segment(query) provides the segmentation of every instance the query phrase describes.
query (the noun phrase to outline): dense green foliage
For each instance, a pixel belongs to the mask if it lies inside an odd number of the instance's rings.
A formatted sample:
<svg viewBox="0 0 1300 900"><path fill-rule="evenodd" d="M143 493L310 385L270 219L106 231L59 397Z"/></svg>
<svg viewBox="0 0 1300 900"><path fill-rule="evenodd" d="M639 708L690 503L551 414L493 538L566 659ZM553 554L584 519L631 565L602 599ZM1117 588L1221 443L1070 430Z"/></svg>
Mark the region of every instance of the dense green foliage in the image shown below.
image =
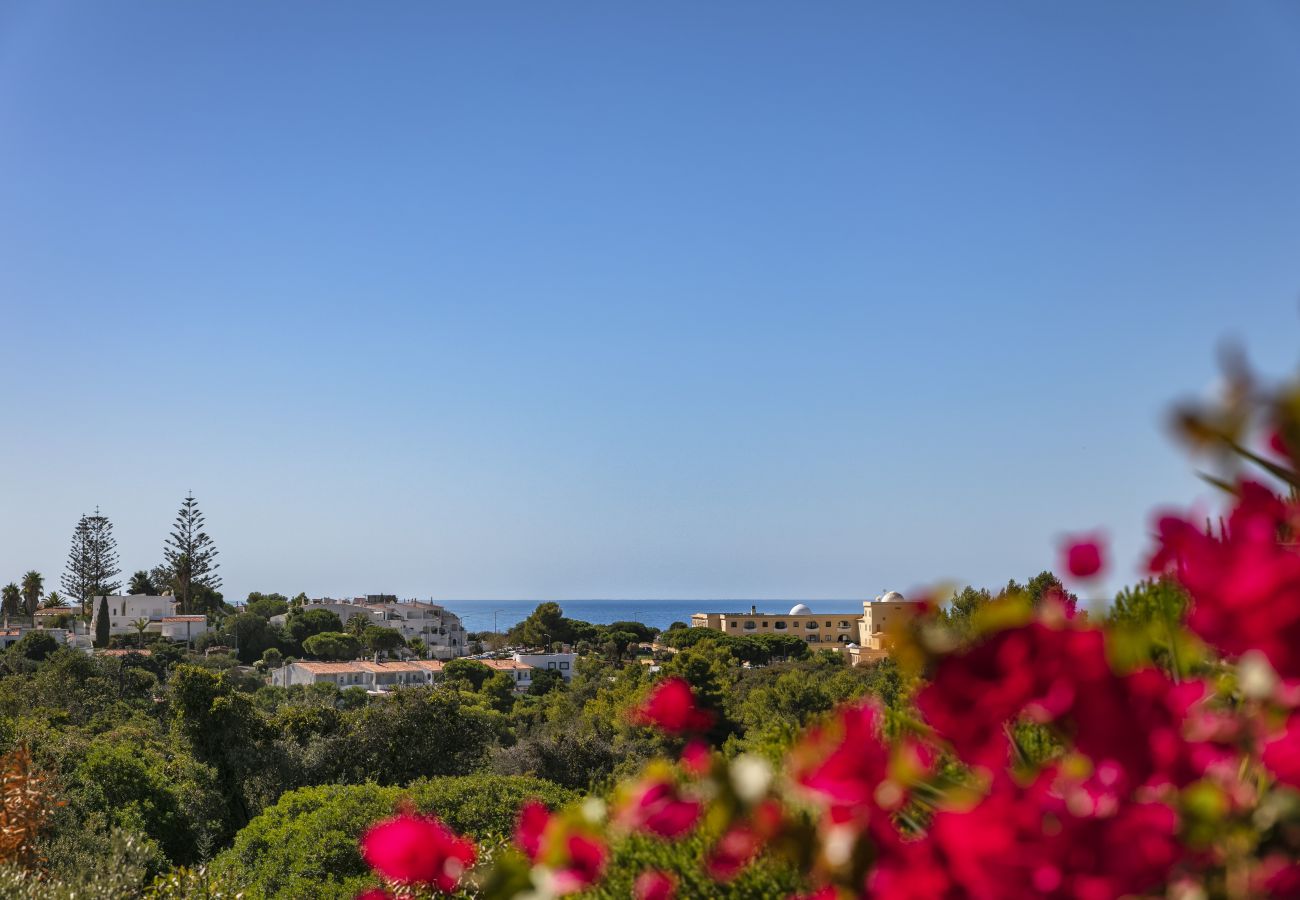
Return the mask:
<svg viewBox="0 0 1300 900"><path fill-rule="evenodd" d="M416 780L405 787L384 787L373 783L305 788L288 792L240 832L233 846L216 860L213 869L224 880L241 885L249 898L288 897L351 898L370 884L368 870L357 851L357 839L371 823L392 813L400 801L410 801L418 810L435 813L453 828L486 843L499 842L510 835L519 806L531 797L557 808L577 795L541 779L480 775Z"/></svg>
<svg viewBox="0 0 1300 900"><path fill-rule="evenodd" d="M572 683L551 672L539 672L528 692L517 693L512 677L470 659L450 663L442 682L371 698L360 688L270 687L247 662L274 661L342 638L355 642L333 613L290 606L284 629L267 620L287 607L282 595L258 595L218 621L216 642L239 640L239 655L198 653L145 634L148 655L88 656L30 636L0 656L0 752L25 742L39 766L50 774L62 802L40 840L51 896L75 895L85 871L115 871L136 886L119 896L146 896L146 884L161 877L160 896L214 896L240 887L248 897L344 897L366 881L354 844L358 831L405 795L488 844L502 839L525 795L559 803L575 792L600 792L656 755L678 749L671 739L632 723L627 711L642 699L654 678L646 665L622 652L595 652L579 660ZM718 717L712 737L727 755L750 750L776 759L801 727L841 700L871 692L895 707L906 702L907 686L893 665L851 669L833 654L780 661L771 641L758 665L748 643L691 637L684 648L657 653L662 670L687 678ZM682 862L701 848L690 841L677 845L632 845L615 858L614 890L621 890L647 861ZM786 884L783 875L761 869L738 882L730 896L761 896ZM629 647L656 634L627 622L612 631L561 618L578 635L628 635ZM137 634L113 637L133 648ZM807 656L792 645L781 654Z"/></svg>

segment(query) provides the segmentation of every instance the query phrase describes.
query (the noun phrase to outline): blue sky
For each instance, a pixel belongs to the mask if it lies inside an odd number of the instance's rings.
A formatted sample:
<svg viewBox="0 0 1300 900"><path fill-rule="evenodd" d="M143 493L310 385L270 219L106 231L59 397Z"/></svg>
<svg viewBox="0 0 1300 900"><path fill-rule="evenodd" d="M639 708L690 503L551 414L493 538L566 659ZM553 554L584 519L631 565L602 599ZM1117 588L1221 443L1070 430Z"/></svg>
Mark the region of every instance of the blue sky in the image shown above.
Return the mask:
<svg viewBox="0 0 1300 900"><path fill-rule="evenodd" d="M115 522L125 570L154 565L178 502L192 488L221 550L228 597L260 589L338 595L381 591L435 597L854 597L951 578L994 585L1052 565L1059 533L1105 525L1126 577L1144 545L1150 507L1203 495L1161 427L1168 402L1214 383L1216 346L1233 337L1271 374L1294 368L1300 283L1300 11L1286 3L653 3L40 3L0 4L0 487L0 580L34 567L57 576L77 516L98 504Z"/></svg>

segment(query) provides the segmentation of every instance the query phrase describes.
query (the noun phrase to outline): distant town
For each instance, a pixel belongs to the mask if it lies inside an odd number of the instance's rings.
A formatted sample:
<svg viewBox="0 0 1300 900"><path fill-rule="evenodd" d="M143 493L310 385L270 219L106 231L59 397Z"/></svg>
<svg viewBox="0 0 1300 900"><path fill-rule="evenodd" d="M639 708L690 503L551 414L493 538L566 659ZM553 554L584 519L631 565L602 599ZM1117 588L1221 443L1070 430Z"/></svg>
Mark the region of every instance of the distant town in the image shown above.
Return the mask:
<svg viewBox="0 0 1300 900"><path fill-rule="evenodd" d="M499 632L467 632L458 615L440 604L382 594L343 599L255 594L227 615L235 621L229 628L211 625L207 614L180 613L181 602L174 594L104 594L90 598L91 615L88 621L66 606L40 606L30 616L6 615L0 633L0 650L36 635L66 648L107 656L150 655L162 643L208 656L226 654L243 661L265 638L264 630L282 635L302 649L301 657L286 656L281 646L267 646L249 665L275 687L326 683L378 695L399 687L433 684L442 679L447 661L469 659L509 676L519 692L532 688L535 672L552 672L567 682L573 678L581 652L602 649L592 640L546 641L536 646L514 646ZM888 655L887 634L918 606L893 590L863 603L861 615L818 614L801 602L785 613L760 612L756 605L743 612L700 611L678 626L709 630L734 639L763 638L784 639L785 650L769 654L786 658L797 644L841 655L851 665L876 662ZM677 646L657 640L662 632L641 625L641 633L615 632L633 639L613 642L618 653L641 653L652 666L655 655L677 653ZM266 629L240 628L240 618L249 616L265 620ZM598 637L600 627L582 623Z"/></svg>

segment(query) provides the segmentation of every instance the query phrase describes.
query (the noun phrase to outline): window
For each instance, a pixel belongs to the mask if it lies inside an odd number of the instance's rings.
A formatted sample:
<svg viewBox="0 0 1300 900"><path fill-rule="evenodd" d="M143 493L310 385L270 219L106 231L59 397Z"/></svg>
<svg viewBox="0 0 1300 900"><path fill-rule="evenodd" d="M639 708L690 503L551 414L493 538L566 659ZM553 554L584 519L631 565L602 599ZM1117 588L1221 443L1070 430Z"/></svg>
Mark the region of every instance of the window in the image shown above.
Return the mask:
<svg viewBox="0 0 1300 900"><path fill-rule="evenodd" d="M570 668L570 664L567 662L560 662L558 667L562 670L567 670Z"/></svg>
<svg viewBox="0 0 1300 900"><path fill-rule="evenodd" d="M774 626L775 630L786 630L787 626L787 623L783 621L777 621Z"/></svg>
<svg viewBox="0 0 1300 900"><path fill-rule="evenodd" d="M839 624L839 628L846 629L850 627L850 623L846 620L840 620Z"/></svg>
<svg viewBox="0 0 1300 900"><path fill-rule="evenodd" d="M811 635L807 635L807 642L814 643L819 642L819 638L818 635L813 634Z"/></svg>
<svg viewBox="0 0 1300 900"><path fill-rule="evenodd" d="M558 664L554 661L549 661L547 665L548 669L556 669Z"/></svg>
<svg viewBox="0 0 1300 900"><path fill-rule="evenodd" d="M829 628L833 626L832 625L831 621L826 621L825 623L825 627Z"/></svg>
<svg viewBox="0 0 1300 900"><path fill-rule="evenodd" d="M761 624L762 629L763 628L768 628L769 626L769 622L765 621L764 620Z"/></svg>
<svg viewBox="0 0 1300 900"><path fill-rule="evenodd" d="M749 620L744 623L744 630L756 630L756 624L753 620Z"/></svg>
<svg viewBox="0 0 1300 900"><path fill-rule="evenodd" d="M809 620L805 624L806 629L810 630L814 630L819 627L816 621Z"/></svg>
<svg viewBox="0 0 1300 900"><path fill-rule="evenodd" d="M738 627L737 626L736 622L733 621L729 623L729 627L734 628Z"/></svg>

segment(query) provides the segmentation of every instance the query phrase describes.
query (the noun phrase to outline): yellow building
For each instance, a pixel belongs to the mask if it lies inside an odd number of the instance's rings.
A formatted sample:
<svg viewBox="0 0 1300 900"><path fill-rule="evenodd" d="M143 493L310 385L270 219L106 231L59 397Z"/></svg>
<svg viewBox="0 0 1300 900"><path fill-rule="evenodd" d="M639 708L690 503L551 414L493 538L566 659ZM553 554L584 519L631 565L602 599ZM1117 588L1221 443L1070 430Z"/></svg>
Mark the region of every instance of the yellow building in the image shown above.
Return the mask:
<svg viewBox="0 0 1300 900"><path fill-rule="evenodd" d="M858 640L860 617L847 613L814 614L807 605L799 603L786 614L760 613L754 605L748 613L697 613L691 616L691 627L705 627L733 635L762 634L795 634L807 643L826 649L844 650Z"/></svg>
<svg viewBox="0 0 1300 900"><path fill-rule="evenodd" d="M889 591L872 600L864 601L862 615L840 613L816 614L805 604L799 602L786 614L760 613L754 605L749 612L697 613L691 616L691 626L708 628L732 635L763 634L794 634L817 649L830 649L848 652L853 662L875 660L887 655L886 637L890 629L905 617L914 614L919 604L905 599L900 593Z"/></svg>

